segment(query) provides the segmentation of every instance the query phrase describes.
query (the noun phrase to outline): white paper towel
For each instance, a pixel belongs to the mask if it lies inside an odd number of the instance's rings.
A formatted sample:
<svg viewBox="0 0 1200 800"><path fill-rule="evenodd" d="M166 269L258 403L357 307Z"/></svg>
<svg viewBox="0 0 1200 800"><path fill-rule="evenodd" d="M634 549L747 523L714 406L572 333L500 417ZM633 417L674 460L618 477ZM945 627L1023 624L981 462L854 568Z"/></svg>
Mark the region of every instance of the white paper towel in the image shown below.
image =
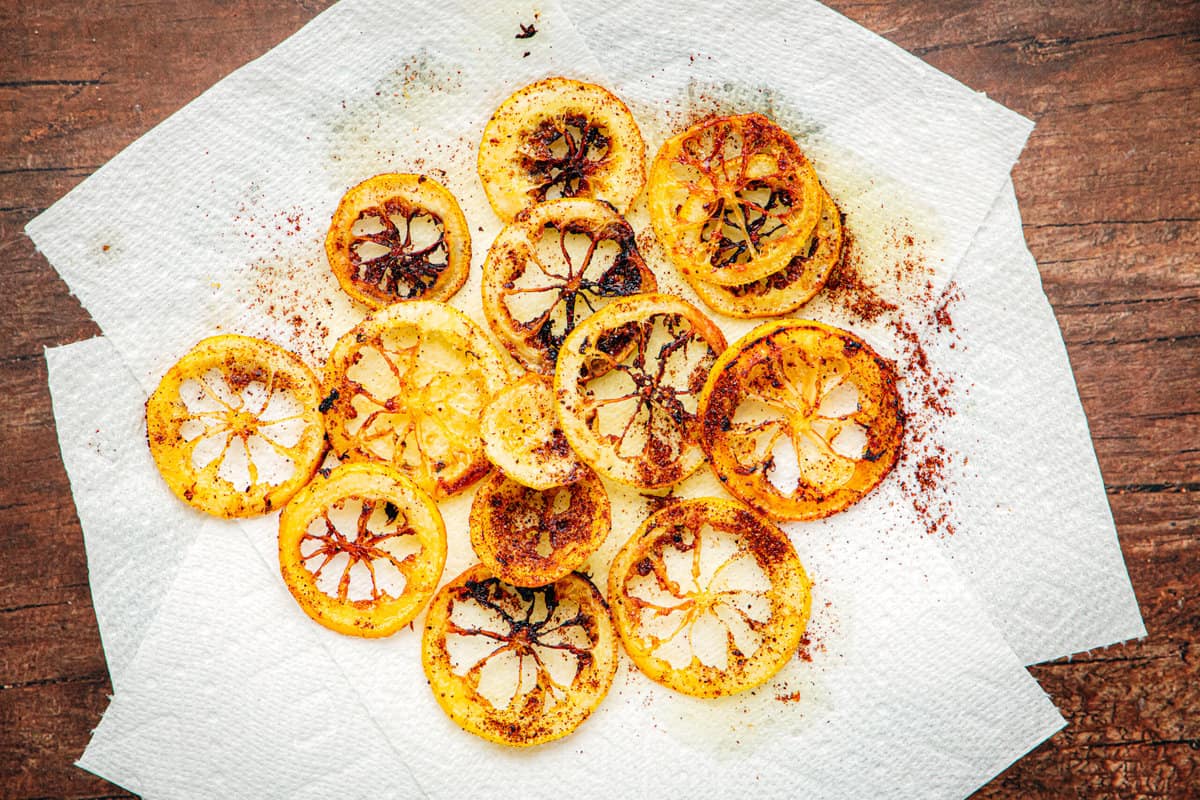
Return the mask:
<svg viewBox="0 0 1200 800"><path fill-rule="evenodd" d="M946 551L980 596L989 615L1025 663L1035 663L1146 634L1123 559L1085 417L1053 312L1042 290L1036 264L1025 245L1015 193L1011 185L1001 194L955 276L959 298L950 313L961 338L932 336L931 360L953 375L962 394L955 414L942 420L941 436L950 446L948 485L958 523L955 534L941 538Z"/></svg>
<svg viewBox="0 0 1200 800"><path fill-rule="evenodd" d="M228 531L221 522L175 501L165 483L147 481L144 476L156 469L146 446L145 395L107 339L99 338L46 351L48 377L63 460L71 482L77 512L83 531L92 600L113 686L119 694L125 687L126 669L170 588L191 542L203 531Z"/></svg>

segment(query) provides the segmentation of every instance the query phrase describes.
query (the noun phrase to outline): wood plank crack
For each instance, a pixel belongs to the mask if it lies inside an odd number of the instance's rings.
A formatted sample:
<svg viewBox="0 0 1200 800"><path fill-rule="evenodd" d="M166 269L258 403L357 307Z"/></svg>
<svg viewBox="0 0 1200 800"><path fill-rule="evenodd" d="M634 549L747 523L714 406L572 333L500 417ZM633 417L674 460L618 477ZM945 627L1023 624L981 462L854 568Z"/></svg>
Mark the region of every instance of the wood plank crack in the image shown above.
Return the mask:
<svg viewBox="0 0 1200 800"><path fill-rule="evenodd" d="M1164 482L1160 483L1149 483L1114 485L1106 485L1107 494L1176 493L1190 493L1200 491L1200 482Z"/></svg>
<svg viewBox="0 0 1200 800"><path fill-rule="evenodd" d="M1200 217L1179 216L1181 217L1165 217L1145 219L1116 219L1094 220L1074 222L1030 223L1024 223L1022 227L1028 229L1049 229L1083 227L1105 225L1146 225L1166 223L1191 223L1200 222Z"/></svg>
<svg viewBox="0 0 1200 800"><path fill-rule="evenodd" d="M109 676L107 670L100 670L81 675L45 678L9 684L0 684L0 691L51 685L82 683L105 683L109 681Z"/></svg>
<svg viewBox="0 0 1200 800"><path fill-rule="evenodd" d="M45 608L67 605L71 605L75 602L72 600L66 600L64 601L58 601L42 603L35 603L15 606L4 608L0 608L0 614L13 613L32 609Z"/></svg>
<svg viewBox="0 0 1200 800"><path fill-rule="evenodd" d="M0 88L24 88L54 86L59 87L80 87L108 85L112 82L99 79L26 79L28 80L0 81Z"/></svg>
<svg viewBox="0 0 1200 800"><path fill-rule="evenodd" d="M1094 43L1124 45L1166 39L1181 38L1188 42L1198 31L1183 30L1128 38L1131 34L1125 31L1116 31L1081 37L1063 36L1058 37L1028 36L1008 37L978 42L950 42L910 49L912 53L919 56L955 49L1001 47L1016 45L1035 52L1071 47L1077 45Z"/></svg>

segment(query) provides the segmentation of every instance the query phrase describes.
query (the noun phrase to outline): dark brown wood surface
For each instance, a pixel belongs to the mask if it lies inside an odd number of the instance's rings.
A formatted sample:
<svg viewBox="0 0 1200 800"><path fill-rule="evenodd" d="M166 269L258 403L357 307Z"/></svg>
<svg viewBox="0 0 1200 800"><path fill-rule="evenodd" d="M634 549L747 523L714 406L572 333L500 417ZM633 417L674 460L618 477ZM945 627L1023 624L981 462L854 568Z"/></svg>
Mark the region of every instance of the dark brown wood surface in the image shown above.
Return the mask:
<svg viewBox="0 0 1200 800"><path fill-rule="evenodd" d="M1032 669L1067 718L1070 726L1006 771L976 796L990 798L1197 797L1200 784L1200 646L1200 548L1200 2L931 2L834 0L831 5L976 89L1038 122L1014 175L1028 238L1068 346L1130 572L1150 637ZM271 48L330 3L325 0L278 0L111 3L98 0L6 0L0 11L0 354L0 797L126 798L126 793L74 766L112 692L91 604L81 532L57 448L42 348L96 335L99 329L21 231L28 221L143 133L233 69Z"/></svg>

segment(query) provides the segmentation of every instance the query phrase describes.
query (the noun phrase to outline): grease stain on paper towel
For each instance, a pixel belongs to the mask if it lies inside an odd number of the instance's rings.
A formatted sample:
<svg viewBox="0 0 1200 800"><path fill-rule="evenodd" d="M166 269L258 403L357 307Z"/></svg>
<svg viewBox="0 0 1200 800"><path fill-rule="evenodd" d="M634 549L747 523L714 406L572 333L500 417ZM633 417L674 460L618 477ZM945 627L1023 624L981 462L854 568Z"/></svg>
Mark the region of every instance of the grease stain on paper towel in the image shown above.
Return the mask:
<svg viewBox="0 0 1200 800"><path fill-rule="evenodd" d="M332 179L345 188L380 172L406 172L426 174L444 182L446 163L460 147L448 148L438 143L440 136L428 127L431 122L460 118L455 99L465 95L462 79L462 66L451 63L427 50L420 50L389 71L372 87L341 102L344 112L331 124L328 135Z"/></svg>
<svg viewBox="0 0 1200 800"><path fill-rule="evenodd" d="M833 698L825 676L837 655L828 651L825 641L837 642L836 620L831 607L818 603L806 634L793 658L768 683L736 695L717 698L696 698L657 688L647 689L645 679L630 670L626 680L613 688L631 702L640 703L652 725L716 760L740 758L742 750L783 735L790 736L829 717L833 711Z"/></svg>

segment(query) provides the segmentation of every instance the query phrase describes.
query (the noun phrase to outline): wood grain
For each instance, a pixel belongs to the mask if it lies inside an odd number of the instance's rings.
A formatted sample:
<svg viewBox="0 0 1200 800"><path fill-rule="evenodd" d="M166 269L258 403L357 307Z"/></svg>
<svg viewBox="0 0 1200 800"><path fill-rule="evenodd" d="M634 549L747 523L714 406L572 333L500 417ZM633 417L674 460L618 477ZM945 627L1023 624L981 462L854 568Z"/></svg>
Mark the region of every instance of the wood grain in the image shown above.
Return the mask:
<svg viewBox="0 0 1200 800"><path fill-rule="evenodd" d="M1200 2L924 2L834 0L833 7L1038 123L1014 174L1028 241L1066 339L1129 568L1150 637L1033 668L1033 673L1069 720L1068 727L978 792L978 798L1194 797L1200 773L1200 568L1200 42ZM0 193L0 286L8 303L0 319L0 443L0 797L128 798L122 791L74 766L112 692L90 602L81 534L57 448L41 348L98 334L87 313L21 232L25 223L148 129L238 66L270 49L330 3L281 0L107 3L94 0L4 3L0 13Z"/></svg>

